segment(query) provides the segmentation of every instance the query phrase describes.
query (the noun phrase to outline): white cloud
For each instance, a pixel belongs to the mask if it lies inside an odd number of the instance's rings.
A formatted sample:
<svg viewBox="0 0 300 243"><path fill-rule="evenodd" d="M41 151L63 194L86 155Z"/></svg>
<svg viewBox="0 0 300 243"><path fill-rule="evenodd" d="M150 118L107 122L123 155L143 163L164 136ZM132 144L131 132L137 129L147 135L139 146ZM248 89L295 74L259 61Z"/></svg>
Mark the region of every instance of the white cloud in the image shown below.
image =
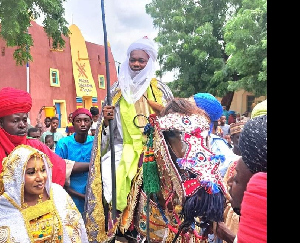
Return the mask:
<svg viewBox="0 0 300 243"><path fill-rule="evenodd" d="M145 7L146 4L151 2L151 0L104 0L104 8L106 28L107 35L107 39L110 44L115 61L122 62L126 59L126 52L129 45L134 41L144 36L147 36L152 39L157 36L157 30L154 29L152 19L150 15L146 14ZM69 24L76 24L81 31L86 41L102 45L104 45L104 39L102 17L101 0L88 0L84 1L80 0L69 0L64 3L65 11L65 17ZM162 81L168 82L173 80L173 73L168 73L162 77Z"/></svg>

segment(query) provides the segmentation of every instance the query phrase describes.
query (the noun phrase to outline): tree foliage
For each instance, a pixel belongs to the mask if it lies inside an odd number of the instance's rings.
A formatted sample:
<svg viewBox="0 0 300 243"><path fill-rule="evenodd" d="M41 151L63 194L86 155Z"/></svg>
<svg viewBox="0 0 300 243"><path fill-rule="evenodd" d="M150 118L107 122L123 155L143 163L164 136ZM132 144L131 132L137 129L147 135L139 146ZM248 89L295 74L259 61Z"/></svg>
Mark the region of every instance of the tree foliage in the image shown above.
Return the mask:
<svg viewBox="0 0 300 243"><path fill-rule="evenodd" d="M257 96L266 95L267 91L267 5L266 0L252 1L254 0L244 0L242 7L232 19L226 24L224 38L226 43L226 53L231 56L227 62L227 66L234 70L239 75L238 82L234 82L234 80L229 80L229 84L228 89L233 90L243 89L253 93Z"/></svg>
<svg viewBox="0 0 300 243"><path fill-rule="evenodd" d="M266 49L266 0L152 0L152 2L146 5L146 11L153 19L153 24L158 30L158 34L155 40L159 45L158 53L161 72L178 70L178 77L172 82L168 83L175 96L182 97L188 97L198 92L208 92L216 96L222 97L235 90L244 89L258 96L266 94L266 66L267 62Z"/></svg>
<svg viewBox="0 0 300 243"><path fill-rule="evenodd" d="M44 18L43 23L44 29L48 37L52 39L52 47L55 49L60 48L64 48L65 42L62 36L68 36L70 32L67 26L67 22L64 17L64 11L63 2L67 1L65 0L0 0L0 18L1 26L0 37L6 41L7 46L13 47L17 47L13 55L17 65L23 65L33 60L30 51L30 47L33 46L33 41L31 36L28 32L31 20L39 18L43 14Z"/></svg>

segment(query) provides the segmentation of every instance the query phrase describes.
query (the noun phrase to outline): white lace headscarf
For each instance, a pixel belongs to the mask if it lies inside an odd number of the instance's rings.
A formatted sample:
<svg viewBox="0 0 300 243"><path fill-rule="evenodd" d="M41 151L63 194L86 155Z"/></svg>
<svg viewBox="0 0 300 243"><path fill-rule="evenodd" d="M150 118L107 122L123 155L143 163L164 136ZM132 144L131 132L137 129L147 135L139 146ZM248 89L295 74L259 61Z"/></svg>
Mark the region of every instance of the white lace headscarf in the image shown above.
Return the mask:
<svg viewBox="0 0 300 243"><path fill-rule="evenodd" d="M122 64L120 68L119 75L118 79L122 94L124 98L128 103L132 104L136 102L142 96L149 86L151 80L154 76L155 72L155 63L157 56L157 49L154 42L146 37L142 37L144 38L138 40L134 42L128 47L127 54L127 59ZM134 50L143 50L149 55L149 59L145 68L139 71L132 71L129 64L130 53Z"/></svg>
<svg viewBox="0 0 300 243"><path fill-rule="evenodd" d="M3 180L4 190L7 195L20 207L24 201L24 191L25 173L28 160L34 155L38 154L42 157L47 173L47 179L45 183L45 187L49 196L50 192L52 177L52 164L49 159L45 154L38 150L34 148L27 145L18 145L9 155L3 159Z"/></svg>

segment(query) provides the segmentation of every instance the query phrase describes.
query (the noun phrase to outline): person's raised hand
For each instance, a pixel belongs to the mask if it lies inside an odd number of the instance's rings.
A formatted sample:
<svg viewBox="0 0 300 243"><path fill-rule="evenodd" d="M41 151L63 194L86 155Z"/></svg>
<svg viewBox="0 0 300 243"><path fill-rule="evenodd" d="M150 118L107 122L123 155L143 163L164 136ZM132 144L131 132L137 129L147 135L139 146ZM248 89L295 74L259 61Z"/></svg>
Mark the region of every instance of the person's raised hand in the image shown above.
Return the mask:
<svg viewBox="0 0 300 243"><path fill-rule="evenodd" d="M44 110L45 106L42 106L39 111L40 114L43 110Z"/></svg>
<svg viewBox="0 0 300 243"><path fill-rule="evenodd" d="M102 111L103 113L104 121L104 125L107 126L108 126L109 122L109 120L114 119L114 110L115 106L111 106L107 105L108 106L104 106Z"/></svg>

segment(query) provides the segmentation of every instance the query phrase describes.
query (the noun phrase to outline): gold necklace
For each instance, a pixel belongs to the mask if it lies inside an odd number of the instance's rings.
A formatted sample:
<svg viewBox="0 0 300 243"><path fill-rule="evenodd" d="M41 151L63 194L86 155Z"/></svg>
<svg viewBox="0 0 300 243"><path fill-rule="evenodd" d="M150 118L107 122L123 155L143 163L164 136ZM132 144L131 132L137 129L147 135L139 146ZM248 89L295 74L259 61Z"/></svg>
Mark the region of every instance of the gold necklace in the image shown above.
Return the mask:
<svg viewBox="0 0 300 243"><path fill-rule="evenodd" d="M38 196L39 197L37 201L37 204L43 202L43 193Z"/></svg>
<svg viewBox="0 0 300 243"><path fill-rule="evenodd" d="M42 202L43 202L43 193L39 195L38 198L36 205L37 204L38 204ZM22 209L28 208L28 204L24 202L23 202L21 206Z"/></svg>

